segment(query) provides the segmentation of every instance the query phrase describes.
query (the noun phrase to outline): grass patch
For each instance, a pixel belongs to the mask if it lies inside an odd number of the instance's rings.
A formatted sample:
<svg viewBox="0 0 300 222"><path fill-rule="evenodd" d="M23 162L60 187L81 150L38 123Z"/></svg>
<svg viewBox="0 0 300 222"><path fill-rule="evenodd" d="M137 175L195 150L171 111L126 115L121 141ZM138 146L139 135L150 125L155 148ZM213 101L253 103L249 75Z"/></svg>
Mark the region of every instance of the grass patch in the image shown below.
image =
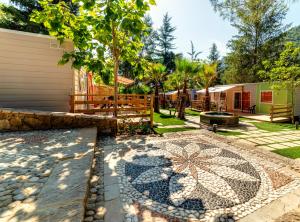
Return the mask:
<svg viewBox="0 0 300 222"><path fill-rule="evenodd" d="M217 131L217 134L224 136L237 136L244 135L244 134L240 132L231 131L219 130L221 131Z"/></svg>
<svg viewBox="0 0 300 222"><path fill-rule="evenodd" d="M154 113L154 122L156 123L160 123L165 126L176 125L184 125L184 121L177 118L171 115L168 115L160 113Z"/></svg>
<svg viewBox="0 0 300 222"><path fill-rule="evenodd" d="M185 114L191 116L200 116L200 112L195 111L189 108L186 108L185 110ZM175 111L175 108L169 108L171 109L167 109L167 111L171 110L173 115Z"/></svg>
<svg viewBox="0 0 300 222"><path fill-rule="evenodd" d="M252 120L244 117L239 117L239 120L242 121L250 121ZM255 121L254 119L253 121Z"/></svg>
<svg viewBox="0 0 300 222"><path fill-rule="evenodd" d="M280 149L272 151L273 152L278 154L289 158L294 159L300 158L300 145L299 147L295 147L283 149Z"/></svg>
<svg viewBox="0 0 300 222"><path fill-rule="evenodd" d="M255 125L258 129L267 131L272 132L279 132L285 130L295 130L295 126L293 124L287 123L278 123L262 122L254 122L251 124Z"/></svg>
<svg viewBox="0 0 300 222"><path fill-rule="evenodd" d="M200 116L200 112L195 111L190 109L185 109L185 111L186 115L195 116Z"/></svg>
<svg viewBox="0 0 300 222"><path fill-rule="evenodd" d="M176 132L181 132L185 131L196 130L196 128L183 128L179 127L181 128L155 128L154 131L159 134L169 133Z"/></svg>

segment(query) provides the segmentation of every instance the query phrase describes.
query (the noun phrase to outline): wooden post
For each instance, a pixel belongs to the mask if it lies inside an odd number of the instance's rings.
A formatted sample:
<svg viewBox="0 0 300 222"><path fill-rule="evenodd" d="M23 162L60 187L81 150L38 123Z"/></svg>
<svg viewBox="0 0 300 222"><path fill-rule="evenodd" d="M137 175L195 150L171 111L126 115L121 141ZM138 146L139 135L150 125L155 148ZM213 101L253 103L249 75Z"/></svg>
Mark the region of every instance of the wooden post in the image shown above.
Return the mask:
<svg viewBox="0 0 300 222"><path fill-rule="evenodd" d="M153 104L154 106L153 100L154 102L154 95L151 95L150 102L150 125L152 129L153 127L153 121L154 109Z"/></svg>
<svg viewBox="0 0 300 222"><path fill-rule="evenodd" d="M144 104L143 105L145 109L143 113L146 114L147 114L147 95L144 95Z"/></svg>
<svg viewBox="0 0 300 222"><path fill-rule="evenodd" d="M273 114L274 106L272 104L271 108L270 117L271 122L273 122Z"/></svg>
<svg viewBox="0 0 300 222"><path fill-rule="evenodd" d="M74 101L75 96L74 95L70 95L70 112L73 113L75 112L75 99Z"/></svg>

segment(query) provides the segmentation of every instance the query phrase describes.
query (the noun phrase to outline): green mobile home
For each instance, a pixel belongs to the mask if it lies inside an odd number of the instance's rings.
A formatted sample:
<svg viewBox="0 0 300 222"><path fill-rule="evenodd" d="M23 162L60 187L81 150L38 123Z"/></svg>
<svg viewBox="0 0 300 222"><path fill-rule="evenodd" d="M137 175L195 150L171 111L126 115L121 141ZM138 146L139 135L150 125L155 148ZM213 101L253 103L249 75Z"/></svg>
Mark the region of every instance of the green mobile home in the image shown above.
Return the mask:
<svg viewBox="0 0 300 222"><path fill-rule="evenodd" d="M291 104L292 104L293 96L292 91L293 90L284 88L280 89L275 89L273 88L271 83L264 82L262 83L258 83L256 89L256 112L260 114L269 114L272 106L280 105L284 105L285 106ZM294 96L294 108L295 114L294 112L295 117L300 115L300 90L298 87L295 91Z"/></svg>

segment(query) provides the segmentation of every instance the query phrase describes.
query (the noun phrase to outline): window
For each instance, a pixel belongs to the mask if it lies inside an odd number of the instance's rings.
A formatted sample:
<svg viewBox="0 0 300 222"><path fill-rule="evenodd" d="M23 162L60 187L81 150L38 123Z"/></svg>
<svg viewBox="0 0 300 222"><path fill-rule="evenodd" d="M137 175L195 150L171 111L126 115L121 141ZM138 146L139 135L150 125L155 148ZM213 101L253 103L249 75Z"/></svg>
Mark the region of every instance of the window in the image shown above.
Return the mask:
<svg viewBox="0 0 300 222"><path fill-rule="evenodd" d="M272 103L273 101L273 92L271 91L261 91L261 103Z"/></svg>

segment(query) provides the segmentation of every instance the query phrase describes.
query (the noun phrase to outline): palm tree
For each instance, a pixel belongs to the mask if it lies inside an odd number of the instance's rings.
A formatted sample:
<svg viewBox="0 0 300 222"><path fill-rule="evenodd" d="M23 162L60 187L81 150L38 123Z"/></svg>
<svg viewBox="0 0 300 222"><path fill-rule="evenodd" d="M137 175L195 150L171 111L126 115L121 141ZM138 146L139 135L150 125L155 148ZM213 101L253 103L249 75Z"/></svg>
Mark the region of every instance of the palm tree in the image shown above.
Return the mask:
<svg viewBox="0 0 300 222"><path fill-rule="evenodd" d="M159 89L161 84L164 80L165 79L167 74L166 69L166 67L159 63L151 63L149 69L149 81L153 82L155 90L154 108L154 112L160 113L159 94Z"/></svg>
<svg viewBox="0 0 300 222"><path fill-rule="evenodd" d="M177 92L178 98L180 98L180 90L181 90L183 86L183 82L181 77L182 77L181 75L177 75L177 73L173 73L169 75L166 82L165 83L166 87L171 90L174 90L174 88ZM174 115L176 114L178 107L179 104L177 104L175 110Z"/></svg>
<svg viewBox="0 0 300 222"><path fill-rule="evenodd" d="M198 57L202 52L201 51L197 52L195 49L193 41L191 41L191 52L189 52L187 53L191 56L191 60L194 61L195 61L199 58Z"/></svg>
<svg viewBox="0 0 300 222"><path fill-rule="evenodd" d="M204 110L206 111L210 111L210 102L209 87L211 87L217 77L217 63L213 63L209 64L204 64L203 68L199 74L199 76L204 86L205 90L205 95Z"/></svg>
<svg viewBox="0 0 300 222"><path fill-rule="evenodd" d="M200 67L198 63L192 61L187 59L177 59L175 63L176 63L176 70L174 74L171 75L178 75L178 77L182 82L182 92L180 95L178 113L178 118L183 119L185 119L185 108L188 96L188 94L187 90L189 82L193 79L198 72Z"/></svg>

